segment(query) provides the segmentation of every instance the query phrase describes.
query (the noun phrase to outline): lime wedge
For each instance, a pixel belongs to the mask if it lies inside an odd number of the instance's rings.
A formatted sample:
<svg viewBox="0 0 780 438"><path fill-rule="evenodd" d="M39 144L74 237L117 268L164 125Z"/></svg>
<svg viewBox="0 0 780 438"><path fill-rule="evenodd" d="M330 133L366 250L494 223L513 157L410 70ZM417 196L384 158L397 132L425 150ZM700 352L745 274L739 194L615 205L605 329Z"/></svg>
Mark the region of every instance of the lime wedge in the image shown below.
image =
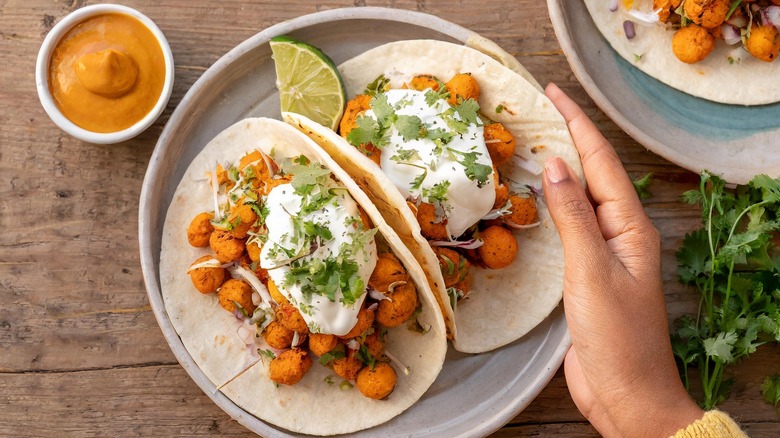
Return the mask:
<svg viewBox="0 0 780 438"><path fill-rule="evenodd" d="M270 44L273 55L277 77L276 85L280 93L281 111L301 114L316 122L335 130L339 123L345 107L346 95L342 79L333 61L319 49L308 44L283 36L271 38Z"/></svg>

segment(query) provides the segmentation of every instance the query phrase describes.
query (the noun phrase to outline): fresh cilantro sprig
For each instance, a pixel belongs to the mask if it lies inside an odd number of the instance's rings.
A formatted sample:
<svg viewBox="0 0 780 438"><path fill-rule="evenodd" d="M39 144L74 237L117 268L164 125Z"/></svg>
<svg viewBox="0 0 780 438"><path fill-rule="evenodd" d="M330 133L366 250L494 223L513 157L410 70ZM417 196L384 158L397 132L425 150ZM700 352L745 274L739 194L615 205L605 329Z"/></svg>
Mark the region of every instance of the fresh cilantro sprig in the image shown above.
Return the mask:
<svg viewBox="0 0 780 438"><path fill-rule="evenodd" d="M730 365L754 352L762 344L780 339L780 257L771 236L780 229L780 179L773 179L765 175L756 176L747 185L728 190L723 179L703 171L699 189L686 192L682 197L687 203L700 205L702 210L702 228L686 235L677 255L679 280L685 284L695 286L701 294L699 311L695 318L687 316L678 320L676 332L672 336L673 350L681 365L685 386L689 389L688 368L695 365L699 368L703 395L701 406L709 410L726 399L734 379L724 379L724 370Z"/></svg>
<svg viewBox="0 0 780 438"><path fill-rule="evenodd" d="M453 154L457 157L455 160L465 168L465 173L468 179L477 182L477 186L480 188L486 183L493 170L491 166L482 164L477 161L482 154L475 151L465 152L449 148L449 152Z"/></svg>
<svg viewBox="0 0 780 438"><path fill-rule="evenodd" d="M650 172L641 177L642 178L632 179L632 183L635 190L640 200L641 199L648 199L651 195L649 188L654 173Z"/></svg>

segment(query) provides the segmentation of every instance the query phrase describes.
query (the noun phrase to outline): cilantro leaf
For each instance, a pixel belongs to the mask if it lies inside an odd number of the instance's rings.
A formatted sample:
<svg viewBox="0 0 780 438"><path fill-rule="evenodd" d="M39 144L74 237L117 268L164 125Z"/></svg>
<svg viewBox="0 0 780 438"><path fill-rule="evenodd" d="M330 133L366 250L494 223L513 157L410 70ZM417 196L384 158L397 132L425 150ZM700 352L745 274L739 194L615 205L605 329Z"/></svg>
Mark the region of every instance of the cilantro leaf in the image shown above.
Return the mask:
<svg viewBox="0 0 780 438"><path fill-rule="evenodd" d="M376 119L361 114L356 120L356 127L351 130L347 135L346 139L353 146L358 147L363 144L372 144L377 146L381 143L382 137L382 132L379 124Z"/></svg>
<svg viewBox="0 0 780 438"><path fill-rule="evenodd" d="M381 127L383 131L390 127L397 119L397 116L393 107L388 102L386 94L380 93L373 97L370 102L370 106L376 117L377 122Z"/></svg>
<svg viewBox="0 0 780 438"><path fill-rule="evenodd" d="M399 115L395 122L395 126L399 133L405 141L415 140L424 136L424 125L421 119L417 116L403 115Z"/></svg>
<svg viewBox="0 0 780 438"><path fill-rule="evenodd" d="M364 94L371 96L374 96L378 93L382 93L386 91L389 87L390 80L385 77L384 75L380 75L365 88Z"/></svg>
<svg viewBox="0 0 780 438"><path fill-rule="evenodd" d="M493 170L492 166L479 163L477 161L482 154L476 151L468 152L464 152L452 149L449 149L452 153L461 157L457 162L465 167L465 173L468 179L475 181L480 188L486 183Z"/></svg>
<svg viewBox="0 0 780 438"><path fill-rule="evenodd" d="M652 180L653 173L649 172L644 176L638 179L631 180L639 199L645 199L650 197L651 195L648 188Z"/></svg>
<svg viewBox="0 0 780 438"><path fill-rule="evenodd" d="M461 121L469 125L476 124L478 125L481 124L481 120L478 114L480 108L478 103L473 99L468 99L458 103L454 108L457 113L460 117Z"/></svg>
<svg viewBox="0 0 780 438"><path fill-rule="evenodd" d="M761 393L767 403L771 404L776 407L777 407L780 402L780 375L774 373L774 375L765 377L761 385Z"/></svg>

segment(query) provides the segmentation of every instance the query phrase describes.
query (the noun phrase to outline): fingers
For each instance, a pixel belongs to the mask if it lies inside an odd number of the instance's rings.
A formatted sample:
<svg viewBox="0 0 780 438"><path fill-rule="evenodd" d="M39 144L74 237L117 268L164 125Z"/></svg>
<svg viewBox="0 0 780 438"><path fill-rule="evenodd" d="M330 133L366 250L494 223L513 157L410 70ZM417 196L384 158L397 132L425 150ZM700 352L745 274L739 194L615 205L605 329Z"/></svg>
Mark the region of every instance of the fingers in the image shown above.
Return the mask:
<svg viewBox="0 0 780 438"><path fill-rule="evenodd" d="M543 183L545 198L552 218L560 235L564 251L565 262L568 266L572 266L603 262L611 256L601 232L595 213L582 186L563 159L556 157L550 157L545 164Z"/></svg>
<svg viewBox="0 0 780 438"><path fill-rule="evenodd" d="M641 209L641 205L630 180L624 169L620 160L613 148L579 106L554 84L548 84L545 93L565 119L580 155L585 175L591 195L597 204L603 204L607 202L618 202L628 209Z"/></svg>

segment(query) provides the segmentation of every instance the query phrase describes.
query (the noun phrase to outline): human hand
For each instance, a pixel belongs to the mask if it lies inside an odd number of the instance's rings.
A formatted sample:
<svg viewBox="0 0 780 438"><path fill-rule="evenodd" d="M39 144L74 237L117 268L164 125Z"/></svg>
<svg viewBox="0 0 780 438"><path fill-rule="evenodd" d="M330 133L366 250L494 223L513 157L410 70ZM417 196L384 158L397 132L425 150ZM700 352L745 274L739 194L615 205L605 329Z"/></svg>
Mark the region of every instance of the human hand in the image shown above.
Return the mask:
<svg viewBox="0 0 780 438"><path fill-rule="evenodd" d="M679 378L670 343L661 277L660 236L647 216L615 151L581 109L581 108L552 83L544 92L565 118L581 159L592 203L577 178L562 159L555 157L546 161L543 183L545 198L563 244L565 264L563 301L573 345L567 354L564 367L568 388L578 409L603 436L670 436L702 416L703 412L688 396Z"/></svg>

